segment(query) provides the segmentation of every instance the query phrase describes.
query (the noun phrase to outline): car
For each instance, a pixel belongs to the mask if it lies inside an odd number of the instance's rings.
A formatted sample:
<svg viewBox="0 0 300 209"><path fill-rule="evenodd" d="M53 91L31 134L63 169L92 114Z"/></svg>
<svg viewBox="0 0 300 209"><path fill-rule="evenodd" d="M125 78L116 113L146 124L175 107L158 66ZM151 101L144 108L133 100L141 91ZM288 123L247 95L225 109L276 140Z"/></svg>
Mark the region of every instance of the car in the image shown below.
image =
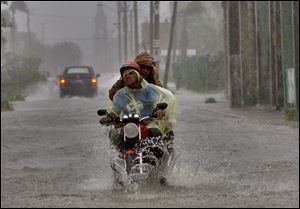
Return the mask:
<svg viewBox="0 0 300 209"><path fill-rule="evenodd" d="M94 70L92 67L86 66L69 66L71 67L66 67L63 73L60 77L59 81L60 91L60 98L62 98L66 96L67 95L73 96L74 95L87 96L91 97L99 95L98 94L98 82L97 78L100 77L100 74L95 74Z"/></svg>

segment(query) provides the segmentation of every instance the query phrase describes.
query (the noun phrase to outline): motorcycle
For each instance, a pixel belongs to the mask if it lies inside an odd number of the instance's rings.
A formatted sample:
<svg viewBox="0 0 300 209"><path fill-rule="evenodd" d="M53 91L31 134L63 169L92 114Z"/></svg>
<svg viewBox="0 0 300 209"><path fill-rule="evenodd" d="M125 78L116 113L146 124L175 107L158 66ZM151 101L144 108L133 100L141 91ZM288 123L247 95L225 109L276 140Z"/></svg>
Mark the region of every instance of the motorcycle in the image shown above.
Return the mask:
<svg viewBox="0 0 300 209"><path fill-rule="evenodd" d="M166 136L162 136L159 130L155 128L147 128L147 124L154 122L158 119L153 114L142 118L139 114L133 114L123 115L120 119L120 117L111 118L111 122L104 124L110 127L109 136L114 147L116 147L118 151L118 155L111 158L111 166L114 176L114 182L120 185L126 185L126 183L141 184L146 182L153 177L158 177L161 184L165 184L167 180L165 176L171 166L174 152L173 151L173 140L166 139ZM154 112L157 110L163 110L167 108L167 103L159 103ZM106 109L102 109L97 112L99 116L110 116ZM121 124L121 128L119 128L118 134L113 126L117 124Z"/></svg>

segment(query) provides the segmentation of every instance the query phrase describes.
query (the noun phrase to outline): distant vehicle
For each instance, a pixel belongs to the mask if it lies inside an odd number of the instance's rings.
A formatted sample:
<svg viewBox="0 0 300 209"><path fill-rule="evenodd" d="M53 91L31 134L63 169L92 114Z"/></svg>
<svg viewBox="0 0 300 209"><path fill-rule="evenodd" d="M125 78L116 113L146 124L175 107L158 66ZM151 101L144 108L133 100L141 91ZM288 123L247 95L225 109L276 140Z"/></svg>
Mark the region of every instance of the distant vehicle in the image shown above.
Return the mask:
<svg viewBox="0 0 300 209"><path fill-rule="evenodd" d="M100 74L95 74L95 73L92 67L84 66L73 66L71 67L67 67L62 74L59 79L60 91L60 98L62 98L67 95L76 95L93 97L98 95L98 85L97 78L100 77Z"/></svg>

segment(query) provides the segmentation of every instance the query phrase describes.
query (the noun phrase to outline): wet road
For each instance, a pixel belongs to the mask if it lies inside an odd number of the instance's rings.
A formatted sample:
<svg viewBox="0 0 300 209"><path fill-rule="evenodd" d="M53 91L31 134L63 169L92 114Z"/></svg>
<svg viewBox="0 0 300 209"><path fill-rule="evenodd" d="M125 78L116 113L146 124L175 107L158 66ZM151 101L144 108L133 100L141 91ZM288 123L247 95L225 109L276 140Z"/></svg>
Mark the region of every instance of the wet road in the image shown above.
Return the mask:
<svg viewBox="0 0 300 209"><path fill-rule="evenodd" d="M264 110L230 110L222 96L214 95L219 102L215 104L204 104L205 97L185 91L176 91L176 97L180 106L180 113L175 131L176 135L175 148L178 157L174 168L168 177L169 186L162 186L155 183L133 191L125 189L114 189L112 181L112 175L109 163L109 143L106 134L106 129L98 125L97 109L104 107L108 103L106 89L101 87L99 97L90 99L78 97L59 99L57 89L51 83L46 86L41 86L24 102L19 102L15 104L16 111L1 113L1 207L299 207L299 124L288 124L279 119L283 116L279 113L272 114ZM104 83L115 78L103 76L99 81Z"/></svg>

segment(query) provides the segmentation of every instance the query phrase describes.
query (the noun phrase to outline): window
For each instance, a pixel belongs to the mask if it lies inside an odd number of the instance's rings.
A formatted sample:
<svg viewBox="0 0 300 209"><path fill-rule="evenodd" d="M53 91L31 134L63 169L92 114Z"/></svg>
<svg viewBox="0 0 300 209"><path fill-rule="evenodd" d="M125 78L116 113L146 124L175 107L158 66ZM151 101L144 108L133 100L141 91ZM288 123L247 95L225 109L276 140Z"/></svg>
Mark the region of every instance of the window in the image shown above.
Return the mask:
<svg viewBox="0 0 300 209"><path fill-rule="evenodd" d="M89 74L90 72L88 68L77 67L75 68L68 68L68 69L67 73L70 74Z"/></svg>

